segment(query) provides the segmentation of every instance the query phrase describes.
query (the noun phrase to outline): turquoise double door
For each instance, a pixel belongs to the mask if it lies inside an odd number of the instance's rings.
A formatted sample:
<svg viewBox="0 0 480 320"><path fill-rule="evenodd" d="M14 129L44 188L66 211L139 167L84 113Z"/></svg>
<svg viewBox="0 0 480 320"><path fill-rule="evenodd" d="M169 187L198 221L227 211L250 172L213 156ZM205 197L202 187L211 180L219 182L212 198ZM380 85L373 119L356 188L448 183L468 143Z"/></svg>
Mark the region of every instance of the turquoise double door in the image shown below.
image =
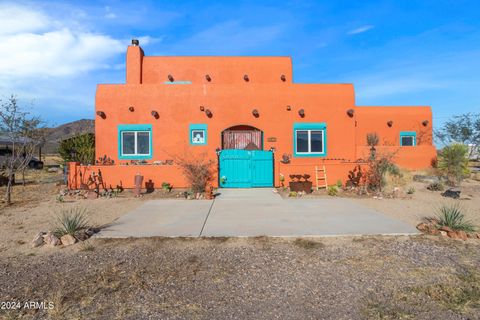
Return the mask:
<svg viewBox="0 0 480 320"><path fill-rule="evenodd" d="M273 152L269 151L251 150L240 150L228 149L220 151L219 160L219 182L221 187L228 188L241 188L264 187L273 187Z"/></svg>

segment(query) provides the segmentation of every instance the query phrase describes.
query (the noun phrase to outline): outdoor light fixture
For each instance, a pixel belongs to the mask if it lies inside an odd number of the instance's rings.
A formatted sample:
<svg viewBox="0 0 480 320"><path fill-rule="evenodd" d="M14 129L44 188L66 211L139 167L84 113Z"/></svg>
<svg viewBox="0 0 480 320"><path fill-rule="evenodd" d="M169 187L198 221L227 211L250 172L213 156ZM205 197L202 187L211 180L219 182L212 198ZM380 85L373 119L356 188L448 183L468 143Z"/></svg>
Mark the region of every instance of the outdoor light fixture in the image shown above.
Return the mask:
<svg viewBox="0 0 480 320"><path fill-rule="evenodd" d="M270 147L269 151L273 153L275 153L276 148L274 147Z"/></svg>
<svg viewBox="0 0 480 320"><path fill-rule="evenodd" d="M280 78L284 83L286 80L286 76L282 74Z"/></svg>
<svg viewBox="0 0 480 320"><path fill-rule="evenodd" d="M159 115L157 111L153 110L152 112L151 110L151 115L156 119L160 118L159 117Z"/></svg>
<svg viewBox="0 0 480 320"><path fill-rule="evenodd" d="M289 105L287 105L286 108L287 111L291 111L291 106Z"/></svg>
<svg viewBox="0 0 480 320"><path fill-rule="evenodd" d="M203 106L198 107L200 108L200 111L204 111L205 109L205 107Z"/></svg>
<svg viewBox="0 0 480 320"><path fill-rule="evenodd" d="M249 80L250 80L247 74L245 74L243 78L247 83Z"/></svg>
<svg viewBox="0 0 480 320"><path fill-rule="evenodd" d="M131 42L133 46L139 46L139 40L137 39L132 39Z"/></svg>
<svg viewBox="0 0 480 320"><path fill-rule="evenodd" d="M300 109L298 112L300 116L300 117L304 118L305 117L305 113L304 109Z"/></svg>
<svg viewBox="0 0 480 320"><path fill-rule="evenodd" d="M98 111L95 113L103 119L105 119L106 118L106 114L102 111Z"/></svg>
<svg viewBox="0 0 480 320"><path fill-rule="evenodd" d="M169 74L168 77L168 79L170 82L174 82L174 80L173 76Z"/></svg>
<svg viewBox="0 0 480 320"><path fill-rule="evenodd" d="M424 120L422 123L423 126L427 126L429 123L429 121L428 120Z"/></svg>
<svg viewBox="0 0 480 320"><path fill-rule="evenodd" d="M392 127L393 123L393 121L391 120L387 122L387 125L390 127Z"/></svg>
<svg viewBox="0 0 480 320"><path fill-rule="evenodd" d="M205 77L208 82L212 81L211 80L210 74L209 76L208 73Z"/></svg>
<svg viewBox="0 0 480 320"><path fill-rule="evenodd" d="M207 117L211 118L213 115L213 114L208 108L207 110L206 108L205 113L207 116Z"/></svg>
<svg viewBox="0 0 480 320"><path fill-rule="evenodd" d="M133 106L131 106L127 109L131 112L135 112L133 111L135 110Z"/></svg>
<svg viewBox="0 0 480 320"><path fill-rule="evenodd" d="M354 110L353 109L349 109L347 110L347 114L349 117L353 117L354 115Z"/></svg>
<svg viewBox="0 0 480 320"><path fill-rule="evenodd" d="M252 113L254 116L254 117L258 118L259 117L259 113L257 109L253 109L252 112Z"/></svg>

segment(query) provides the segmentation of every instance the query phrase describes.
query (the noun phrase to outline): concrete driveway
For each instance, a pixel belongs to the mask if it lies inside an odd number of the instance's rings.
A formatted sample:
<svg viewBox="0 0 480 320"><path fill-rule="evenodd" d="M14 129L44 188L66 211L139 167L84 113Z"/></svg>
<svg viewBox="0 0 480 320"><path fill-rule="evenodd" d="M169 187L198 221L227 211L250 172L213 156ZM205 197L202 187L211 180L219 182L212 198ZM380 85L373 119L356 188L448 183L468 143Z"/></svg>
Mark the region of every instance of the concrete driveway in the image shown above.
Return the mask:
<svg viewBox="0 0 480 320"><path fill-rule="evenodd" d="M174 200L151 200L117 220L97 235L101 237L136 237L167 236L171 237L182 236L192 237L205 236L322 236L396 234L418 234L417 230L413 227L368 208L342 198L302 199L292 199L284 200L270 189L220 189L220 194L214 201Z"/></svg>

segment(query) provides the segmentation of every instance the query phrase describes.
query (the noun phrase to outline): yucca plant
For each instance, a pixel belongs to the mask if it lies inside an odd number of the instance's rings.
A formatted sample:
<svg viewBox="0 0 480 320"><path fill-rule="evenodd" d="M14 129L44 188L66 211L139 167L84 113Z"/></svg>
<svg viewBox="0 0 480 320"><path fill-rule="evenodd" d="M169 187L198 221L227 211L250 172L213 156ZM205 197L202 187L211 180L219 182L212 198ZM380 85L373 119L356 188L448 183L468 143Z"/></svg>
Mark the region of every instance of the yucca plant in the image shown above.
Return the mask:
<svg viewBox="0 0 480 320"><path fill-rule="evenodd" d="M456 203L451 205L444 205L439 209L437 214L438 222L438 226L445 226L450 228L453 230L459 230L467 232L472 232L476 230L473 224L465 219L465 215L462 212L462 207Z"/></svg>
<svg viewBox="0 0 480 320"><path fill-rule="evenodd" d="M74 236L76 232L88 228L87 210L82 208L74 207L72 208L63 210L61 214L57 219L56 224L54 231L55 236L60 237L66 234Z"/></svg>

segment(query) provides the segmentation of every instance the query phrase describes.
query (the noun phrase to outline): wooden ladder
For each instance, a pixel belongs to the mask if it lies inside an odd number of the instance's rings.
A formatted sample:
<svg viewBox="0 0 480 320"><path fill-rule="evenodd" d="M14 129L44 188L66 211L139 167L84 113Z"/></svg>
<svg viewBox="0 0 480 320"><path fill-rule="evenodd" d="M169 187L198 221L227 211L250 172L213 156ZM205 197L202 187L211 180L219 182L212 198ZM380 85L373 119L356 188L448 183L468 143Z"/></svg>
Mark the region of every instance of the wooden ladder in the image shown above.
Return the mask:
<svg viewBox="0 0 480 320"><path fill-rule="evenodd" d="M320 167L319 166L315 166L316 180L316 190L318 190L321 188L327 188L328 184L327 183L327 175L325 165L324 165ZM319 183L322 182L324 183Z"/></svg>

